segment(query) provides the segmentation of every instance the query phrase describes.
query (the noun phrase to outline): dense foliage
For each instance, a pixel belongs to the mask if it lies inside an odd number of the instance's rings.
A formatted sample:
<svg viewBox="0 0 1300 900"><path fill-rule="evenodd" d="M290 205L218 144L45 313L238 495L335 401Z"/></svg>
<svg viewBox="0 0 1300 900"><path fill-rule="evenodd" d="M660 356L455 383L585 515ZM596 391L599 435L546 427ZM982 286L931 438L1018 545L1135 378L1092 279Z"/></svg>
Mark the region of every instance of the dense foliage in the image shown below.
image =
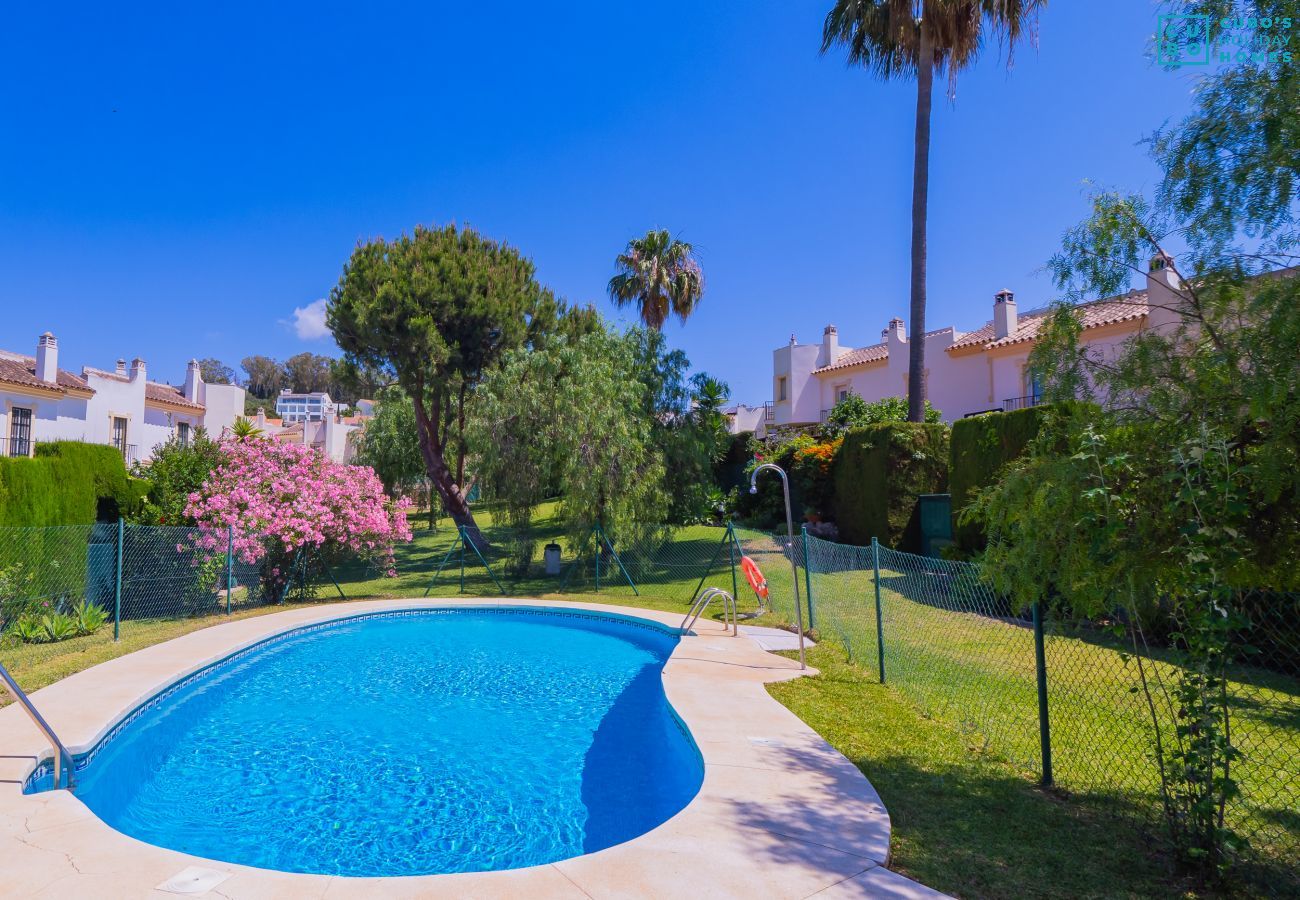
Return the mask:
<svg viewBox="0 0 1300 900"><path fill-rule="evenodd" d="M874 536L884 545L916 552L920 547L918 495L943 492L947 489L950 433L947 425L905 422L881 424L852 429L845 434L834 474L834 508L841 538L847 543L868 544Z"/></svg>
<svg viewBox="0 0 1300 900"><path fill-rule="evenodd" d="M89 524L99 521L114 521L120 516L131 516L138 507L148 486L147 482L129 477L121 453L111 446L68 441L38 443L35 458L0 458L0 526L34 527Z"/></svg>
<svg viewBox="0 0 1300 900"><path fill-rule="evenodd" d="M949 482L954 518L954 537L956 546L965 554L983 551L986 542L984 532L979 523L961 515L973 500L978 490L995 483L1006 465L1026 452L1050 407L1040 406L1006 412L996 412L960 419L952 425Z"/></svg>
<svg viewBox="0 0 1300 900"><path fill-rule="evenodd" d="M356 247L328 301L327 321L348 362L362 370L383 373L399 384L413 402L419 443L427 474L455 522L470 527L474 541L481 541L465 496L465 461L471 448L465 438L469 395L508 351L524 348L537 349L563 329L578 333L590 324L589 313L566 314L563 306L536 279L533 263L512 247L483 237L471 229L421 227L392 241L380 238Z"/></svg>
<svg viewBox="0 0 1300 900"><path fill-rule="evenodd" d="M1150 312L1162 327L1149 327L1105 360L1081 348L1079 320L1069 304L1057 308L1030 361L1049 398L1097 399L1100 403L1040 431L1029 455L1012 464L1003 480L983 495L974 509L990 535L985 570L994 583L1023 604L1045 599L1094 619L1120 612L1135 650L1142 651L1149 636L1143 625L1158 622L1182 664L1174 678L1145 680L1168 829L1189 862L1212 874L1231 862L1242 842L1224 830L1224 806L1234 795L1231 707L1225 694L1225 668L1252 651L1251 588L1295 590L1300 582L1300 445L1300 280L1287 268L1298 263L1297 195L1300 76L1295 59L1257 59L1246 53L1206 76L1189 117L1157 135L1152 150L1165 175L1154 196L1096 193L1090 218L1068 233L1050 268L1072 298L1114 295L1152 260L1160 277L1172 275L1173 293ZM1245 13L1296 17L1295 0L1257 0ZM1189 12L1241 13L1222 2L1177 4ZM1161 710L1169 710L1176 725L1162 737Z"/></svg>
<svg viewBox="0 0 1300 900"><path fill-rule="evenodd" d="M890 422L908 421L908 401L902 397L887 397L870 403L856 393L851 393L836 403L828 415L824 430L842 430L848 428ZM942 422L942 412L936 409L926 400L924 404L923 421L930 423Z"/></svg>
<svg viewBox="0 0 1300 900"><path fill-rule="evenodd" d="M205 429L200 428L195 430L187 444L174 437L155 449L148 463L137 465L134 470L149 481L149 491L136 514L129 518L140 524L183 526L196 524L186 513L190 495L201 489L212 471L223 459L221 445L207 434Z"/></svg>
<svg viewBox="0 0 1300 900"><path fill-rule="evenodd" d="M622 336L601 329L579 337L561 337L538 351L511 351L475 394L470 437L478 449L475 462L505 507L505 519L520 537L514 550L516 567L524 568L531 559L533 548L528 531L534 506L549 495L560 496L558 516L570 540L583 543L598 522L607 532L629 537L629 532L648 523L662 523L669 510L663 448L655 442L658 431L666 426L648 411L674 390L661 365L647 370L647 334L638 330Z"/></svg>

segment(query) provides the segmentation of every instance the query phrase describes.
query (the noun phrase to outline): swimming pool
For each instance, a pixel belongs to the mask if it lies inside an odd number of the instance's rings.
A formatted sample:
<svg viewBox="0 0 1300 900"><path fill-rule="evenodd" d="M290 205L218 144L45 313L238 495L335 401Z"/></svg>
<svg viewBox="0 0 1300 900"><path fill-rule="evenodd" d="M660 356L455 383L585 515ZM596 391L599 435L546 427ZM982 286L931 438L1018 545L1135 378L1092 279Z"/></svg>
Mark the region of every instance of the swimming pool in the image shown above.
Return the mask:
<svg viewBox="0 0 1300 900"><path fill-rule="evenodd" d="M676 814L699 791L704 771L698 751L664 697L660 673L678 638L656 623L584 612L462 608L377 614L318 625L282 635L220 663L149 704L97 750L80 774L76 796L111 827L143 841L207 858L284 871L360 876L388 876L495 870L541 864L592 852L634 838Z"/></svg>

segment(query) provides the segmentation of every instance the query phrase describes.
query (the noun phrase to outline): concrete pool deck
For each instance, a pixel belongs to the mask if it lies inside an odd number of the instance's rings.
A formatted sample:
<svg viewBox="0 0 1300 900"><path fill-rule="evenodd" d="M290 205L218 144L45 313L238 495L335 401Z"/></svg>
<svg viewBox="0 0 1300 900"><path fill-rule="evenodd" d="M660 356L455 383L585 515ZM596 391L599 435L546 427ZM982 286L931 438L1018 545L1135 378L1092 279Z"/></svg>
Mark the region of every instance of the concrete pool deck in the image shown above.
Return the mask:
<svg viewBox="0 0 1300 900"><path fill-rule="evenodd" d="M916 898L942 896L887 870L891 821L878 795L859 770L765 691L764 683L799 677L798 662L768 653L747 635L733 637L717 622L703 622L677 645L663 673L667 698L689 728L704 758L703 788L683 811L644 835L606 850L546 865L496 872L385 878L362 878L284 873L199 858L140 842L108 827L67 790L23 796L21 784L51 748L15 703L0 710L0 897L204 897L247 898L296 897L598 898L639 897L845 898L850 897ZM442 600L370 601L301 608L220 624L102 663L32 694L33 701L74 755L91 749L114 724L164 687L251 644L296 627L372 612L433 607L515 606L600 611L651 620L676 629L682 615L609 605L508 599ZM177 875L208 873L210 887L195 878L193 891Z"/></svg>

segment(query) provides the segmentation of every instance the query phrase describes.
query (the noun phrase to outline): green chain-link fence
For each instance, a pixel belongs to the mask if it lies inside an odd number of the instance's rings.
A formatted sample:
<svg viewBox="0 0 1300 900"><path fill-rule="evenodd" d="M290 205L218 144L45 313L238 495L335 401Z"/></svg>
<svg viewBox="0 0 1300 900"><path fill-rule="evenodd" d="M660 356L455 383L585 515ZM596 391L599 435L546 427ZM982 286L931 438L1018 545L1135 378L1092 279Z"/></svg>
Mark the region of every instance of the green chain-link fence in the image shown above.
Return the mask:
<svg viewBox="0 0 1300 900"><path fill-rule="evenodd" d="M1041 657L1037 651L1033 615L1019 614L981 582L975 565L918 556L881 547L853 547L807 538L812 615L820 635L838 640L855 663L877 673L927 714L963 728L978 743L1080 799L1158 823L1161 812L1155 740L1158 731L1167 742L1177 725L1171 706L1157 696L1154 719L1142 683L1172 685L1180 664L1180 652L1169 646L1132 646L1110 629L1048 617L1041 623ZM1300 893L1300 607L1294 595L1260 595L1248 607L1252 625L1227 683L1233 743L1241 755L1231 766L1240 791L1225 809L1226 826L1248 842L1244 866L1258 869L1258 883L1272 893ZM1046 718L1040 713L1040 674L1043 682Z"/></svg>

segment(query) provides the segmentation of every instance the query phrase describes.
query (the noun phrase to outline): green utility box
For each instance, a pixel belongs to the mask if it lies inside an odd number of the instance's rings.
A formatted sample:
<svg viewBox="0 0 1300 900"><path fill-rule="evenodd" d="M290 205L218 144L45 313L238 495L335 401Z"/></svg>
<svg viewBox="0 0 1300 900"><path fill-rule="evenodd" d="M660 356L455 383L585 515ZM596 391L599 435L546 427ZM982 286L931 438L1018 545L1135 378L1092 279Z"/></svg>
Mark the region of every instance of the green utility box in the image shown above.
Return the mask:
<svg viewBox="0 0 1300 900"><path fill-rule="evenodd" d="M930 557L939 557L943 547L953 543L951 495L947 493L940 494L921 494L918 499L921 540L921 554Z"/></svg>

